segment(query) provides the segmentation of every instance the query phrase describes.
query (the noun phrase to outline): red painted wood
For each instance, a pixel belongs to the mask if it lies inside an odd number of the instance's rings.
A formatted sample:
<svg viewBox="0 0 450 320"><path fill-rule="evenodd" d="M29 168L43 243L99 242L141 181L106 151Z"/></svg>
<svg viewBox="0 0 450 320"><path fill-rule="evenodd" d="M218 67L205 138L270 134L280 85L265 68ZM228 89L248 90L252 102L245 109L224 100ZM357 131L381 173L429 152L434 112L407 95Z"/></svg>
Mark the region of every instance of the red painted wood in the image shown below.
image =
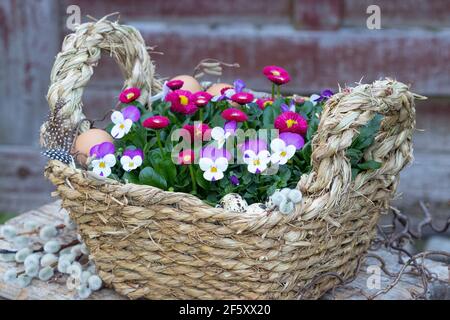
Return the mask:
<svg viewBox="0 0 450 320"><path fill-rule="evenodd" d="M293 23L297 28L315 30L337 30L341 25L342 16L343 14L344 4L343 0L304 0L302 1L293 1Z"/></svg>
<svg viewBox="0 0 450 320"><path fill-rule="evenodd" d="M367 17L366 10L369 5L375 4L379 6L381 10L381 24L382 28L399 28L414 27L447 28L450 24L450 1L446 0L354 0L345 0L343 26L355 27L360 28L365 28Z"/></svg>

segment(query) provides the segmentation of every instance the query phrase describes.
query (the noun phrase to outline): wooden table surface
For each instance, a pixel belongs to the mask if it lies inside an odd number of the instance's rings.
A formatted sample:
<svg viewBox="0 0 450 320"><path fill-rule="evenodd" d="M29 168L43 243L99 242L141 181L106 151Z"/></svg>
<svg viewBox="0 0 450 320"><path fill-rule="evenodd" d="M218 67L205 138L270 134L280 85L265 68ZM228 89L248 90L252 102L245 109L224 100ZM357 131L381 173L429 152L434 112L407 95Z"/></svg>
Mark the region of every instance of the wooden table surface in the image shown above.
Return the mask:
<svg viewBox="0 0 450 320"><path fill-rule="evenodd" d="M35 279L29 287L23 289L14 285L4 283L0 277L0 299L41 299L58 300L77 299L76 292L69 291L65 285L67 276L58 275L47 282L43 282ZM373 279L373 269L380 265L379 261L369 257L363 262L358 275L354 281L350 283L339 287L335 290L334 294L328 293L322 298L327 299L365 299L369 296L388 286L393 281L392 277L387 276L384 272L379 269L381 288L369 288L367 284L369 279ZM40 223L47 223L51 221L54 223L61 223L63 215L60 206L60 202L57 201L28 212L27 212L7 222L20 228L26 220L33 219ZM419 277L411 274L404 274L396 285L389 291L378 296L377 299L398 300L412 299L411 292L422 292L421 281ZM398 255L390 252L385 249L379 249L373 253L383 258L389 271L393 272L397 272L403 267L398 261ZM449 283L449 265L431 260L426 260L425 265L443 281ZM121 296L110 289L103 289L92 294L90 299L107 299L111 300L126 299L128 298ZM2 275L9 267L14 267L15 263L8 263L0 262L0 275ZM11 249L11 244L7 242L0 240L0 249ZM72 238L76 236L72 234Z"/></svg>

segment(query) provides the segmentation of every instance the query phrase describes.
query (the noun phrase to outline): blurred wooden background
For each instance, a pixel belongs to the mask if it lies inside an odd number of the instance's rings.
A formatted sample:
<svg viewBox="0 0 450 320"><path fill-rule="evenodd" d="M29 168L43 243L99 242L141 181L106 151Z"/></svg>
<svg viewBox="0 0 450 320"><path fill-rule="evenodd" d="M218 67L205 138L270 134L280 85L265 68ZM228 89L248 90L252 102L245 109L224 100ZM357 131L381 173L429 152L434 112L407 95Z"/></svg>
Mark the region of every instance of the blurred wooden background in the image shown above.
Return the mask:
<svg viewBox="0 0 450 320"><path fill-rule="evenodd" d="M43 179L42 172L45 161L39 154L38 137L39 127L47 113L46 94L51 66L65 35L71 32L66 28L67 6L74 4L80 6L83 23L88 15L99 17L117 11L121 12L120 21L134 25L141 31L148 45L153 46L165 55L153 55L159 74L164 77L190 72L201 58L210 57L241 64L240 70L228 70L222 80L231 81L237 77L244 79L254 89L267 90L267 83L261 75L261 68L268 64L281 65L291 72L293 80L285 90L305 94L317 93L326 88L337 89L337 85L352 84L363 78L363 82L369 82L384 76L391 76L412 85L414 91L429 96L429 100L418 105L417 128L426 131L418 131L415 138L415 164L404 171L400 189L403 195L396 203L410 213L418 210L418 200L430 202L433 212L448 214L450 206L450 19L450 0L257 0L155 0L99 1L77 0L0 0L0 212L19 212L36 207L50 200L51 185ZM99 118L114 105L121 86L121 74L110 58L104 58L83 97L89 118ZM381 30L370 30L366 27L367 7L375 3L381 7Z"/></svg>

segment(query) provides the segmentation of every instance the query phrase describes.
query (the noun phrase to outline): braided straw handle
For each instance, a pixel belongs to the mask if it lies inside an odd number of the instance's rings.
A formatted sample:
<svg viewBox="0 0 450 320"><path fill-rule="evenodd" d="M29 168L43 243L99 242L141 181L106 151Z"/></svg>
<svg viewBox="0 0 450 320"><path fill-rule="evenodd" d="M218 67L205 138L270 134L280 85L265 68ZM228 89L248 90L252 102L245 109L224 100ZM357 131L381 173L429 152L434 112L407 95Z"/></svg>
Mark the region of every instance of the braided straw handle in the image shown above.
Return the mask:
<svg viewBox="0 0 450 320"><path fill-rule="evenodd" d="M142 91L138 101L145 105L152 92L161 90L161 83L154 79L155 70L142 37L138 30L132 27L107 20L107 16L95 22L80 24L74 33L68 35L64 40L62 50L57 56L51 74L51 82L47 97L50 110L54 110L56 103L61 100L66 103L60 111L65 121L64 125L70 128L75 128L85 117L82 110L82 97L84 89L93 74L94 69L101 57L101 50L108 52L120 66L125 78L124 88L137 87ZM47 125L45 122L41 128L41 138ZM81 126L81 130L87 130L86 126Z"/></svg>
<svg viewBox="0 0 450 320"><path fill-rule="evenodd" d="M341 91L328 100L322 113L318 130L312 141L312 172L301 177L298 187L304 194L308 196L302 212L296 211L306 220L316 217L325 217L330 213L339 212L339 208L343 210L354 202L356 196L362 196L373 203L377 202L386 207L395 192L401 170L412 161L412 137L415 126L415 114L414 99L422 100L427 98L410 92L408 86L400 82L390 79L376 81L372 84L362 84L355 87L349 92ZM374 142L364 153L364 160L374 160L381 163L381 169L364 171L357 175L356 179L352 179L351 163L346 155L347 150L351 145L354 138L358 135L359 129L370 121L378 113L383 115L381 126Z"/></svg>

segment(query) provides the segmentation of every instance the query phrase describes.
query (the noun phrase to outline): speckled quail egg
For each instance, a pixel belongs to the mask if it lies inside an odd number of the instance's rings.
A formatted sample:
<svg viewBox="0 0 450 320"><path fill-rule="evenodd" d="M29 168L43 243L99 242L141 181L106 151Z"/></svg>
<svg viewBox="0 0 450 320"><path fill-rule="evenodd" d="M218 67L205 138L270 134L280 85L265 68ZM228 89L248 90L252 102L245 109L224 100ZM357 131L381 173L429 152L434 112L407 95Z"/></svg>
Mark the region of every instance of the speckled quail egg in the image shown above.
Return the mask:
<svg viewBox="0 0 450 320"><path fill-rule="evenodd" d="M261 203L254 203L250 205L249 205L246 211L246 214L252 214L256 215L261 214L265 212L267 208L265 204Z"/></svg>
<svg viewBox="0 0 450 320"><path fill-rule="evenodd" d="M243 199L240 195L233 193L225 195L222 199L221 199L219 203L224 210L234 212L244 212L248 209L248 205L245 199Z"/></svg>

